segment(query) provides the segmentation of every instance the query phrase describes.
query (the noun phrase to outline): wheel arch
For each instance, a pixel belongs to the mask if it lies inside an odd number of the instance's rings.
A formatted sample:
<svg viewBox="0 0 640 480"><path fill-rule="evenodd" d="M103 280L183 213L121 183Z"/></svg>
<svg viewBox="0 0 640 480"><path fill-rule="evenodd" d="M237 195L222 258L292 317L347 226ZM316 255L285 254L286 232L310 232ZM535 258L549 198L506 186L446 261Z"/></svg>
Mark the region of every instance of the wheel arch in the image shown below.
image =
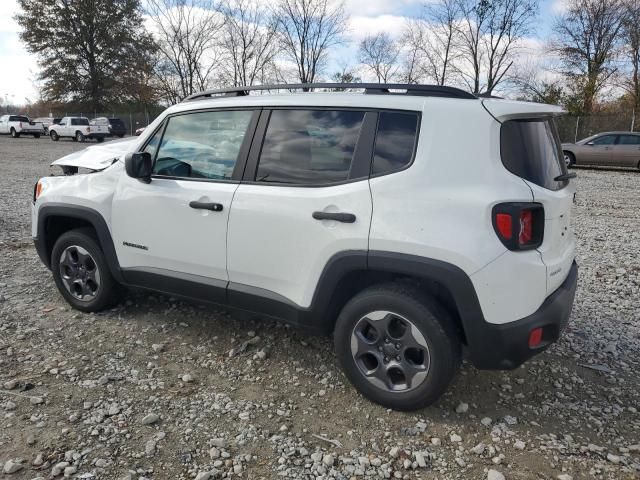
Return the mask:
<svg viewBox="0 0 640 480"><path fill-rule="evenodd" d="M333 257L321 275L309 312L310 316L309 323L320 326L328 333L333 331L337 315L347 301L360 291L372 285L392 281L412 283L439 302L450 314L461 339L465 343L474 330L473 326L485 321L476 293L470 278L464 271L452 264L438 260L413 255L379 251L367 252L344 252Z"/></svg>
<svg viewBox="0 0 640 480"><path fill-rule="evenodd" d="M74 229L86 227L91 228L94 232L107 261L113 277L119 282L123 281L117 258L115 249L111 235L106 222L101 214L95 210L87 207L62 205L53 204L41 206L38 212L37 235L37 248L40 258L47 267L51 269L51 253L56 240L64 233Z"/></svg>

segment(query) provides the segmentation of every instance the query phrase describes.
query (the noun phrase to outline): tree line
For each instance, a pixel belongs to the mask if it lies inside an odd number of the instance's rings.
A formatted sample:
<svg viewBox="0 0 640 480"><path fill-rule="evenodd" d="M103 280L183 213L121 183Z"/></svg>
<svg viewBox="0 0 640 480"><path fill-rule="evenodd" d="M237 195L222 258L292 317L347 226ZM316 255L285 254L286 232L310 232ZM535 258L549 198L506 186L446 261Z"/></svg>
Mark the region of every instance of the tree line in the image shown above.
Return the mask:
<svg viewBox="0 0 640 480"><path fill-rule="evenodd" d="M476 94L490 95L504 90L530 100L562 104L575 113L592 113L609 90L637 109L640 104L640 0L566 0L565 9L554 19L551 37L542 42L548 58L525 60L532 53L528 43L534 35L539 17L539 0L440 0L425 2L420 16L407 20L400 32L367 33L357 46L356 63L340 62L340 71L327 72L335 47L347 45L349 17L343 4L330 0L277 0L268 4L254 0L19 0L21 10L15 18L22 28L21 37L29 51L38 55L40 65L41 95L45 101L72 104L99 111L113 104L132 103L142 105L177 102L189 95L208 88L273 83L310 83L327 78L340 83L359 81L363 74L379 82L424 83L458 86Z"/></svg>

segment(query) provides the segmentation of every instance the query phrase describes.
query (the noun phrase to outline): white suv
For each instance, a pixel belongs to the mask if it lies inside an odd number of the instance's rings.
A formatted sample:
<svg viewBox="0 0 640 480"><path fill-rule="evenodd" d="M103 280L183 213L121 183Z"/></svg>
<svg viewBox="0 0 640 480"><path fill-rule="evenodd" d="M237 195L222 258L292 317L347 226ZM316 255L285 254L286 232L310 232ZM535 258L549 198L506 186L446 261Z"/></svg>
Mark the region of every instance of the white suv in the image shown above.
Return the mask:
<svg viewBox="0 0 640 480"><path fill-rule="evenodd" d="M349 379L367 398L393 409L409 410L433 403L445 390L458 368L463 348L476 368L513 369L557 340L570 315L576 286L575 242L570 224L574 190L565 166L553 118L563 111L550 105L480 98L454 88L413 85L319 85L250 87L204 92L166 110L138 137L89 148L54 162L72 173L82 166L91 170L89 174L45 177L35 185L32 234L39 254L64 298L79 311L96 311L115 304L120 285L133 286L256 312L323 334L333 333L336 353ZM253 90L311 88L350 88L345 92L250 95Z"/></svg>

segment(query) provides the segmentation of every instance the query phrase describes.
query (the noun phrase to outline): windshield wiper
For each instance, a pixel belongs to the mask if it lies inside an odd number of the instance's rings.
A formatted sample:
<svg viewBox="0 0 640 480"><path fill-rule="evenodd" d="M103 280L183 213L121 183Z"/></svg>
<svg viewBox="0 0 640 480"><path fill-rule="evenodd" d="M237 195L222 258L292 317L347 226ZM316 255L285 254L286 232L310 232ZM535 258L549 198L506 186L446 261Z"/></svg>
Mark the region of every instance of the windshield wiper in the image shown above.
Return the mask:
<svg viewBox="0 0 640 480"><path fill-rule="evenodd" d="M569 180L577 177L577 174L573 172L571 173L562 174L554 178L554 181L567 181Z"/></svg>

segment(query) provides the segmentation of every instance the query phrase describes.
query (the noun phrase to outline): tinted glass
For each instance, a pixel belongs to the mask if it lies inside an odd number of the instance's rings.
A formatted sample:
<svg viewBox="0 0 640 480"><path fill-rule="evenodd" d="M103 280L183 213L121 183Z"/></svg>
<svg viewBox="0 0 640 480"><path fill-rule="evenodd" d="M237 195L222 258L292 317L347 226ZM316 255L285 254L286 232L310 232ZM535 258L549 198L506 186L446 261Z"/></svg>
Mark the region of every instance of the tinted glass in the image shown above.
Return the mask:
<svg viewBox="0 0 640 480"><path fill-rule="evenodd" d="M616 137L615 135L605 135L607 136L598 137L591 141L594 145L611 145L615 143Z"/></svg>
<svg viewBox="0 0 640 480"><path fill-rule="evenodd" d="M418 114L414 113L386 112L380 112L375 143L374 156L372 170L373 175L380 174L400 169L409 164L412 160L415 147L418 125Z"/></svg>
<svg viewBox="0 0 640 480"><path fill-rule="evenodd" d="M501 156L503 164L508 170L516 175L540 186L552 190L558 190L566 185L567 181L555 181L554 178L566 172L566 167L564 163L559 137L554 122L549 119L544 120L512 120L504 122L501 128Z"/></svg>
<svg viewBox="0 0 640 480"><path fill-rule="evenodd" d="M257 171L256 180L260 182L302 184L325 184L347 180L365 112L359 111L296 110L274 110L271 115L264 142Z"/></svg>
<svg viewBox="0 0 640 480"><path fill-rule="evenodd" d="M253 113L252 111L214 111L181 115L170 118L160 144L153 172L158 175L225 180L231 179L238 155Z"/></svg>
<svg viewBox="0 0 640 480"><path fill-rule="evenodd" d="M108 121L112 126L123 127L124 127L124 124L122 120L118 119L109 119Z"/></svg>
<svg viewBox="0 0 640 480"><path fill-rule="evenodd" d="M71 120L71 125L77 125L81 126L85 125L89 125L89 120L86 118L76 118Z"/></svg>
<svg viewBox="0 0 640 480"><path fill-rule="evenodd" d="M619 137L618 144L623 145L640 145L640 135L636 136L637 135L620 135Z"/></svg>
<svg viewBox="0 0 640 480"><path fill-rule="evenodd" d="M11 116L9 120L9 121L16 122L29 122L29 120L27 117L23 116Z"/></svg>

